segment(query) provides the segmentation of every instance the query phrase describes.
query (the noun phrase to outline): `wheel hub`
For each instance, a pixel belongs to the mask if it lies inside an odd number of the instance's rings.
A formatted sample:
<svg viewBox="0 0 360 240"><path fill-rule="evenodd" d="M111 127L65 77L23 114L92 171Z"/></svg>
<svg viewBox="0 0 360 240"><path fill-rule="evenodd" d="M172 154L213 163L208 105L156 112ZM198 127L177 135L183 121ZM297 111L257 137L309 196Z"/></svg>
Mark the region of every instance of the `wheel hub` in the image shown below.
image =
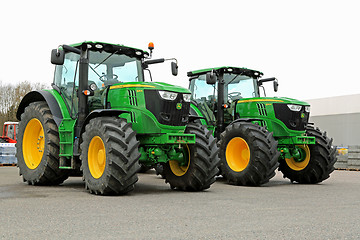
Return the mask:
<svg viewBox="0 0 360 240"><path fill-rule="evenodd" d="M41 123L38 119L34 118L28 122L24 131L23 142L23 153L24 159L26 166L30 169L36 169L39 165L42 159L44 151L45 146L44 131L43 127Z"/></svg>
<svg viewBox="0 0 360 240"><path fill-rule="evenodd" d="M308 146L309 145L298 145L296 146L297 152L290 158L285 158L285 160L288 166L292 169L296 171L300 171L306 168L310 161L310 150Z"/></svg>
<svg viewBox="0 0 360 240"><path fill-rule="evenodd" d="M226 154L225 152L226 160L228 165L232 170L236 172L240 172L244 170L248 165L250 161L250 149L247 143L243 138L239 137L236 137L231 139L228 143L226 147Z"/></svg>
<svg viewBox="0 0 360 240"><path fill-rule="evenodd" d="M169 163L170 168L173 173L177 176L181 176L185 175L185 174L189 168L190 164L190 150L188 146L189 145L185 145L182 150L183 160L185 160L180 162L176 160L170 160ZM182 163L186 162L186 164L185 165Z"/></svg>
<svg viewBox="0 0 360 240"><path fill-rule="evenodd" d="M106 153L104 144L102 140L99 136L94 136L90 142L88 152L88 164L91 175L96 179L100 178L103 174L105 170L106 162Z"/></svg>

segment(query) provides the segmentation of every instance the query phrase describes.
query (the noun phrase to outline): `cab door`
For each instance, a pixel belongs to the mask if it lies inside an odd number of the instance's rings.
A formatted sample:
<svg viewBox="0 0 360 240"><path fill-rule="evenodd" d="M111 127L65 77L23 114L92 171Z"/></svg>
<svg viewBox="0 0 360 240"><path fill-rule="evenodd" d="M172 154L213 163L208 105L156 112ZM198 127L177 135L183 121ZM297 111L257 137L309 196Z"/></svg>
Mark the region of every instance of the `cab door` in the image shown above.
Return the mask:
<svg viewBox="0 0 360 240"><path fill-rule="evenodd" d="M54 84L59 87L62 96L66 104L70 114L73 119L77 118L78 108L78 97L79 75L79 61L80 57L79 54L71 53L66 53L64 63L63 65L57 65L55 71Z"/></svg>

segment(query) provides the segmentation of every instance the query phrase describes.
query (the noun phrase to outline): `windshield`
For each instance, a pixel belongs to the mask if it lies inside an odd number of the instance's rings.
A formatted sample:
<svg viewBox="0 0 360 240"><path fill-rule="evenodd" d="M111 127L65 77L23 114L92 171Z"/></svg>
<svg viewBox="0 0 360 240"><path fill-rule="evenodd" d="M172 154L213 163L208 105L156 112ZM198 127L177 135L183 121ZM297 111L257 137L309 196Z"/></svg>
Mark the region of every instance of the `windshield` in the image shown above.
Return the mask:
<svg viewBox="0 0 360 240"><path fill-rule="evenodd" d="M190 81L190 89L192 93L191 98L197 105L200 110L204 115L206 117L207 121L214 122L216 121L216 116L215 118L214 112L216 107L217 95L217 82L215 85L211 85L207 84L205 79L205 75L200 75L199 77L195 78Z"/></svg>
<svg viewBox="0 0 360 240"><path fill-rule="evenodd" d="M88 85L95 84L98 86L94 91L94 95L88 97L89 110L104 108L105 104L106 94L105 87L118 83L144 81L141 60L121 54L102 52L89 51ZM78 110L78 92L79 81L80 55L74 53L68 52L65 55L64 65L56 65L54 82L59 88L70 113L73 118L76 118Z"/></svg>
<svg viewBox="0 0 360 240"><path fill-rule="evenodd" d="M100 89L106 86L111 85L116 83L129 82L143 81L143 74L140 60L123 55L119 55L114 53L99 52L95 52L89 51L89 83L95 83Z"/></svg>
<svg viewBox="0 0 360 240"><path fill-rule="evenodd" d="M258 91L256 87L256 80L250 77L242 75L234 74L224 74L224 79L225 83L224 90L224 95L225 101L233 100L237 100L241 98L250 98L257 97L259 96Z"/></svg>
<svg viewBox="0 0 360 240"><path fill-rule="evenodd" d="M206 83L205 76L206 75L202 75L197 78L191 80L190 85L190 89L192 93L192 97L191 97L195 102L202 101L206 101L215 100L217 95L214 85L210 85Z"/></svg>
<svg viewBox="0 0 360 240"><path fill-rule="evenodd" d="M224 74L224 83L225 81L224 90L224 101L235 100L242 98L248 98L259 97L258 91L256 86L256 80L250 77L242 75L232 74ZM191 80L190 85L190 89L192 93L192 98L195 102L202 101L209 101L211 100L216 101L217 97L217 91L213 89L217 88L217 82L215 86L207 84L205 78L205 74Z"/></svg>

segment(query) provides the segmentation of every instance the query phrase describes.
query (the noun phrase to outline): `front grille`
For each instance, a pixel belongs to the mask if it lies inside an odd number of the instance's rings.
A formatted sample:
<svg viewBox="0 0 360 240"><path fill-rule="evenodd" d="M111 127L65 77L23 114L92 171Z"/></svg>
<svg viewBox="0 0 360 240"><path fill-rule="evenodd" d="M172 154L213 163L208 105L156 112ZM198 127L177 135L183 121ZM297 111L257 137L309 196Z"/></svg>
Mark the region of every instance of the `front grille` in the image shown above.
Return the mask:
<svg viewBox="0 0 360 240"><path fill-rule="evenodd" d="M287 104L283 104L275 103L273 104L275 113L275 117L280 120L291 130L304 131L309 119L309 113L305 112L305 106L302 106L301 110L298 112L292 111L288 108Z"/></svg>
<svg viewBox="0 0 360 240"><path fill-rule="evenodd" d="M184 101L181 93L179 93L176 99L172 101L162 99L156 90L144 90L145 99L146 103L146 108L155 116L159 123L166 125L177 126L184 126L188 123L188 119L190 111L190 103ZM181 104L181 109L180 107Z"/></svg>

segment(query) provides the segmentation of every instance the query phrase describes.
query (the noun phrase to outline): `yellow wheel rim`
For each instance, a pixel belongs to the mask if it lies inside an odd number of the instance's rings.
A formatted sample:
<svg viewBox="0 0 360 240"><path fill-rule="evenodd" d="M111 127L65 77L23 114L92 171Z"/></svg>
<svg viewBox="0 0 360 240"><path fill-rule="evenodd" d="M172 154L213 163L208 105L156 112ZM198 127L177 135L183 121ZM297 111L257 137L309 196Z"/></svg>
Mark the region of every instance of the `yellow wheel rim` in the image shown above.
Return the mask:
<svg viewBox="0 0 360 240"><path fill-rule="evenodd" d="M25 128L23 139L22 141L23 145L22 147L24 160L26 165L29 169L36 169L39 165L42 159L44 151L45 144L44 131L43 127L41 123L38 119L32 118L28 123Z"/></svg>
<svg viewBox="0 0 360 240"><path fill-rule="evenodd" d="M89 145L88 154L88 164L91 175L96 179L100 178L103 174L105 169L106 163L106 153L104 144L102 140L99 136L94 136L96 137L93 137Z"/></svg>
<svg viewBox="0 0 360 240"><path fill-rule="evenodd" d="M244 170L248 165L250 161L250 149L247 143L243 138L239 137L234 137L236 138L231 139L227 145L225 155L228 166L234 171L236 172L240 172Z"/></svg>
<svg viewBox="0 0 360 240"><path fill-rule="evenodd" d="M170 160L169 163L170 168L173 173L177 176L182 176L186 173L189 168L190 164L190 150L188 146L186 144L186 147L184 147L183 152L184 154L188 154L187 156L183 156L188 160L188 162L186 166L180 166L178 161L174 160Z"/></svg>
<svg viewBox="0 0 360 240"><path fill-rule="evenodd" d="M296 147L303 149L306 154L305 158L304 160L300 162L297 162L293 159L295 158L286 158L285 160L288 166L292 169L296 171L300 171L304 169L308 164L310 161L310 150L308 146L309 145L299 145Z"/></svg>

